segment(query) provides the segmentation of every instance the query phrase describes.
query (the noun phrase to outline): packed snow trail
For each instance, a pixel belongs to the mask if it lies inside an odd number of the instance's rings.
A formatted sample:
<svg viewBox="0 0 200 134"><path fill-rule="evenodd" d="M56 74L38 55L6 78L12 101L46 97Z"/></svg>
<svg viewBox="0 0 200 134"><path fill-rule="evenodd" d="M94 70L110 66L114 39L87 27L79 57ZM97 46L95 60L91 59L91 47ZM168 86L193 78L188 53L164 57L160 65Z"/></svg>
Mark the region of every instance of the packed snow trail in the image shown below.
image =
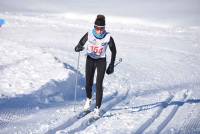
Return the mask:
<svg viewBox="0 0 200 134"><path fill-rule="evenodd" d="M148 120L135 132L133 132L137 134L142 133L160 133L162 129L166 126L173 117L174 113L175 114L179 107L179 104L178 103L173 106L173 107L170 113L169 110L166 115L166 113L163 115L167 116L163 122L159 121L161 122L159 126L158 126L156 131L152 131L152 129L149 129L153 132L145 132L145 131L147 128L152 126L154 122L154 121L159 119L159 117L162 117L163 118L162 114L163 110L165 112L167 108L166 107L171 105L171 104L173 105L172 103L175 102L176 99L178 99L178 101L183 101L185 100L187 96L186 92L183 92L182 96L180 93L175 95L176 96L172 95L168 98L169 99L164 102L168 104L161 105L160 109L157 110L159 111L156 111L154 115Z"/></svg>
<svg viewBox="0 0 200 134"><path fill-rule="evenodd" d="M65 128L64 130L60 130L56 133L73 133L78 132L83 130L89 126L96 121L100 119L101 118L97 119L94 120L93 114L91 113L87 115L82 119L77 122L76 123L75 125L69 128ZM101 109L102 110L101 112L101 116L102 116L109 110L114 106L121 102L122 101L127 97L128 93L128 92L128 91L124 93L126 94L121 94L114 97L110 102L104 103L104 104Z"/></svg>
<svg viewBox="0 0 200 134"><path fill-rule="evenodd" d="M59 126L55 128L48 131L47 134L53 134L59 130L63 129L72 125L77 122L80 122L80 119L83 118L84 118L84 116L79 118L78 117L79 114L82 113L82 111L79 111L81 112L77 112L79 113L77 114L71 118L66 121L66 122ZM118 92L113 93L112 95L106 96L104 98L103 103L106 103L107 101L109 101L107 102L112 101L113 98L117 96ZM91 105L92 109L93 108L95 107L95 103L93 102Z"/></svg>
<svg viewBox="0 0 200 134"><path fill-rule="evenodd" d="M123 58L123 62L116 67L113 75L105 75L104 86L104 95L102 107L104 110L103 117L89 124L85 123L90 119L91 113L78 120L76 118L78 113L73 113L73 103L75 76L77 60L77 53L74 52L74 47L86 31L93 26L93 21L89 21L96 15L86 15L88 19L81 19L81 14L51 14L41 13L40 15L36 14L11 13L0 13L0 15L8 21L6 25L0 29L0 39L1 43L0 48L0 96L0 133L6 134L21 133L35 133L39 134L48 133L110 133L164 133L198 133L200 127L198 122L200 117L199 113L200 109L199 93L200 81L200 42L199 38L200 34L200 27L184 27L164 25L142 21L143 23L135 23L133 19L123 18L126 20L132 20L126 24L121 22L123 17L115 16L107 16L114 21L109 21L107 28L112 34L115 40L118 52L116 56ZM85 65L85 58L84 53L81 53L78 87L78 100L77 110L81 111L85 96L85 91L84 87L85 79L84 73Z"/></svg>

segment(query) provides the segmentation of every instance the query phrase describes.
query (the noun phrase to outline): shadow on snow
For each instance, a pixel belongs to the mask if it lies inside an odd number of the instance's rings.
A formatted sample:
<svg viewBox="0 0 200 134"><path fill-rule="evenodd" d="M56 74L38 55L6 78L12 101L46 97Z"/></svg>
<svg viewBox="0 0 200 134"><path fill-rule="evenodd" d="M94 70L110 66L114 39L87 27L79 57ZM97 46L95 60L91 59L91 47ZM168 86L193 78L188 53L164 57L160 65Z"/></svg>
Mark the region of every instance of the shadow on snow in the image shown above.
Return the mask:
<svg viewBox="0 0 200 134"><path fill-rule="evenodd" d="M41 87L36 91L26 95L18 95L15 97L9 97L11 98L5 97L1 99L0 100L0 108L1 110L12 109L17 108L15 109L27 108L29 109L37 107L42 108L47 108L61 105L72 104L74 100L74 94L76 69L72 66L66 63L63 63L65 68L71 70L75 73L71 73L68 79L62 81L58 81L52 80L47 83ZM78 80L77 97L77 101L82 101L85 97L85 90L82 90L85 84L85 79L83 75L79 71L78 73Z"/></svg>
<svg viewBox="0 0 200 134"><path fill-rule="evenodd" d="M133 107L119 108L115 108L110 111L123 110L129 110L130 113L138 112L152 109L157 107L161 107L165 108L171 105L174 105L181 106L186 103L191 104L200 103L200 99L189 99L185 101L173 101L169 103L166 101L158 102L150 104L142 105Z"/></svg>

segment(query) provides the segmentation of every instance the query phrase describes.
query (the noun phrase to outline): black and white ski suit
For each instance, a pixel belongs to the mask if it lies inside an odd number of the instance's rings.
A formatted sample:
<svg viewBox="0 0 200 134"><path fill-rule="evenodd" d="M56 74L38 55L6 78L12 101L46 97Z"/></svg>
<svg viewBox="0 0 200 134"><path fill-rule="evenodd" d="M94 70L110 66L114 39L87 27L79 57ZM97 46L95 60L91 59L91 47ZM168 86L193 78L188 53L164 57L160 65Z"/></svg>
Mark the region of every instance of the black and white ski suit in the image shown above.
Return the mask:
<svg viewBox="0 0 200 134"><path fill-rule="evenodd" d="M116 56L116 48L115 43L112 37L110 36L107 37L108 39L107 43L104 38L100 39L97 38L89 39L92 35L88 31L81 39L78 44L75 48L75 51L78 52L77 49L83 49L83 47L86 43L87 45L87 51L86 66L85 70L86 78L86 86L85 84L87 98L92 98L92 89L95 71L97 68L96 87L96 107L100 108L101 106L102 99L103 93L103 81L105 73L109 74L113 73L114 69L114 64ZM106 58L105 54L102 56L100 56L100 53L102 53L102 51L106 51L106 47L104 46L104 48L98 50L98 47L96 48L97 45L95 46L88 45L88 43L94 45L91 43L94 43L95 45L96 40L97 40L102 43L102 45L106 45L109 46L111 53L111 61L106 71ZM97 53L100 52L99 54ZM102 42L103 39L103 43Z"/></svg>

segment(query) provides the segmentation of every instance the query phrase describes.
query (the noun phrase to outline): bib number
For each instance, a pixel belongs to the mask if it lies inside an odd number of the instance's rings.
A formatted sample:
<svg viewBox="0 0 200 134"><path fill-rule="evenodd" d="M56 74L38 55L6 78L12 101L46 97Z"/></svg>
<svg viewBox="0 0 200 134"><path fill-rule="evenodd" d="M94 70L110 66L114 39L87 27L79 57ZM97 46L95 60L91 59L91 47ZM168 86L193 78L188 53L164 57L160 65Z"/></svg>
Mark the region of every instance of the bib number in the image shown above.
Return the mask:
<svg viewBox="0 0 200 134"><path fill-rule="evenodd" d="M90 51L95 53L97 55L101 55L103 51L103 47L94 46L90 46Z"/></svg>

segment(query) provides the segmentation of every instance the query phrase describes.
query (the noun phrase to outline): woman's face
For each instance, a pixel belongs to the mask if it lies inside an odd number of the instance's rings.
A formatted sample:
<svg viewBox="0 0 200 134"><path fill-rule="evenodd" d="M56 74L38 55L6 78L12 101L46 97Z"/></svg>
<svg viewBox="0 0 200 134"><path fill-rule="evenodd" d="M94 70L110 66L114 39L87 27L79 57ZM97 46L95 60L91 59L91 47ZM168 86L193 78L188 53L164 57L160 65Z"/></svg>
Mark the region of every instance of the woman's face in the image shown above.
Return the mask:
<svg viewBox="0 0 200 134"><path fill-rule="evenodd" d="M96 34L103 34L105 30L105 27L101 27L95 26Z"/></svg>

